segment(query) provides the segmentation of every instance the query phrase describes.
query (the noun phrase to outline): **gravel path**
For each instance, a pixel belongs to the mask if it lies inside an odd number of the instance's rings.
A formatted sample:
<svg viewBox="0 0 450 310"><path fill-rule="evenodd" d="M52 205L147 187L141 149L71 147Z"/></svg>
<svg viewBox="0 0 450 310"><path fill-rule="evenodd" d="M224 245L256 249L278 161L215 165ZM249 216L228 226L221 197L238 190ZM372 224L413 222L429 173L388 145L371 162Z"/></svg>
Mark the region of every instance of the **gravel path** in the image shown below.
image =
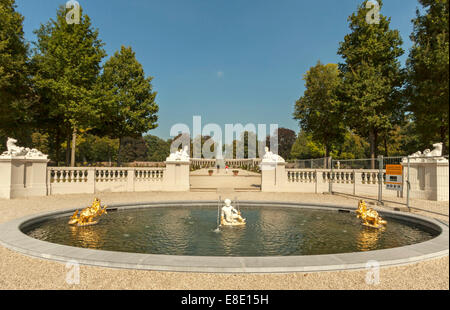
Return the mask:
<svg viewBox="0 0 450 310"><path fill-rule="evenodd" d="M64 263L28 257L0 247L0 289L197 289L347 289L449 289L449 257L426 261L405 266L382 268L380 272L380 282L377 286L365 284L366 271L350 271L315 273L263 274L226 274L182 273L116 269L87 266L80 266L80 285L69 285L65 282L68 269ZM95 195L66 195L27 199L6 200L0 199L0 223L31 214L54 210L85 206L91 203L94 197L99 197L105 205L121 202L194 200L215 200L220 195L229 194L231 198L237 197L244 200L261 200L329 203L339 205L356 206L357 200L338 196L288 193L284 194L253 192L226 193L222 192L191 192L187 193L177 192L150 192L146 193L102 193ZM448 222L448 217L442 218Z"/></svg>

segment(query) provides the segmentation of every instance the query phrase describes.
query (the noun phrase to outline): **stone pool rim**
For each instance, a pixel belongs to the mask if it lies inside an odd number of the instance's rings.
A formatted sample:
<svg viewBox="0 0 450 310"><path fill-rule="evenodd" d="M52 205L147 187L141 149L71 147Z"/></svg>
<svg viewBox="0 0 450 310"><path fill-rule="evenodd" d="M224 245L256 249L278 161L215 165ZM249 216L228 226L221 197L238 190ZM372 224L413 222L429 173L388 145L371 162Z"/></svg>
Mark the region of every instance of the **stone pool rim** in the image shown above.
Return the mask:
<svg viewBox="0 0 450 310"><path fill-rule="evenodd" d="M363 252L317 255L293 256L234 257L214 256L191 256L148 254L110 251L89 249L56 244L32 238L21 232L25 228L45 220L71 215L78 208L72 208L61 210L31 215L0 224L0 245L24 255L62 262L76 262L80 264L102 267L161 271L220 273L271 273L316 272L367 269L368 261L377 261L380 267L404 265L449 255L449 233L448 224L438 220L415 214L406 213L398 211L378 210L382 216L394 218L428 227L439 233L436 237L424 242L401 247ZM354 213L355 207L333 205L317 203L264 201L239 201L240 207L250 206L261 207L300 208L349 212ZM154 207L178 207L217 206L217 201L211 200L197 201L167 201L112 204L108 206L107 211L118 211Z"/></svg>

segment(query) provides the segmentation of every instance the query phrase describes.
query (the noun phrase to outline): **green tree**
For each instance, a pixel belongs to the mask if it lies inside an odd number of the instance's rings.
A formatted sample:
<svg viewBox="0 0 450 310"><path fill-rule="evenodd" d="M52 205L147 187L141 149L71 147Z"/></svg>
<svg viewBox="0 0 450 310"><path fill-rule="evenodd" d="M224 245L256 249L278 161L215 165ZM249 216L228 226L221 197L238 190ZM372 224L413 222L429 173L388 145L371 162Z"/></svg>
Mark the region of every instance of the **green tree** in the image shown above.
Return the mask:
<svg viewBox="0 0 450 310"><path fill-rule="evenodd" d="M407 125L402 126L396 125L390 130L383 133L381 137L382 141L379 146L379 152L385 156L398 156L407 155L403 148L403 142L409 138L404 135L405 131L402 129Z"/></svg>
<svg viewBox="0 0 450 310"><path fill-rule="evenodd" d="M342 77L342 84L339 92L340 98L343 102L345 111L346 124L360 136L369 140L370 146L370 155L372 159L372 167L374 167L380 133L384 132L403 120L404 112L404 103L399 95L400 90L404 83L404 76L398 58L403 54L401 38L398 31L389 29L390 19L380 14L379 23L367 23L366 18L369 12L365 1L349 18L351 33L345 36L344 41L340 43L338 54L342 56L345 62L339 65ZM378 0L381 9L382 1Z"/></svg>
<svg viewBox="0 0 450 310"><path fill-rule="evenodd" d="M290 159L291 155L291 150L293 145L297 139L297 134L292 130L285 128L278 128L277 130L278 142L278 155L285 159ZM266 146L268 146L271 150L273 146L270 146L270 136L266 136Z"/></svg>
<svg viewBox="0 0 450 310"><path fill-rule="evenodd" d="M119 157L119 162L123 162L128 163L135 161L147 161L148 155L148 148L146 143L142 136L137 138L133 137L122 137L121 142L120 150L118 155Z"/></svg>
<svg viewBox="0 0 450 310"><path fill-rule="evenodd" d="M209 154L210 156L211 154L213 158L216 158L217 153L216 155L215 149L217 145L216 144L216 143L212 137L208 135L203 136L201 135L197 135L192 141L192 145L193 149L201 150L201 158L205 158L205 155L209 155L207 154L205 153L203 148L204 148L206 144L206 152L210 152Z"/></svg>
<svg viewBox="0 0 450 310"><path fill-rule="evenodd" d="M254 158L258 158L264 155L264 151L259 149L264 146L264 141L259 141L256 133L252 131L242 131L239 135L238 139L234 139L230 144L223 145L222 148L223 158L233 158L235 159L240 158L240 159L247 158L245 159Z"/></svg>
<svg viewBox="0 0 450 310"><path fill-rule="evenodd" d="M259 148L261 144L256 133L252 131L242 131L239 136L239 139L235 139L232 144L233 154L231 158L247 158L245 159L254 158L260 158L260 152ZM230 157L230 154L225 154L226 157Z"/></svg>
<svg viewBox="0 0 450 310"><path fill-rule="evenodd" d="M325 156L324 146L312 139L312 135L304 131L300 131L298 135L296 140L293 145L290 154L291 159L307 159L320 158Z"/></svg>
<svg viewBox="0 0 450 310"><path fill-rule="evenodd" d="M49 148L49 136L47 133L33 132L31 135L32 147L37 149L45 154L49 154L50 149Z"/></svg>
<svg viewBox="0 0 450 310"><path fill-rule="evenodd" d="M147 145L148 151L148 161L157 162L164 162L166 159L170 154L170 143L156 136L152 135L146 135L145 134L144 139Z"/></svg>
<svg viewBox="0 0 450 310"><path fill-rule="evenodd" d="M245 131L241 133L239 143L243 145L244 153L244 158L258 158L259 156L258 148L259 144L258 138L256 133L252 131Z"/></svg>
<svg viewBox="0 0 450 310"><path fill-rule="evenodd" d="M119 143L118 139L112 139L108 137L101 137L90 134L81 134L77 139L77 154L78 162L86 163L109 162L113 162L117 160L118 151Z"/></svg>
<svg viewBox="0 0 450 310"><path fill-rule="evenodd" d="M342 159L351 159L366 158L369 153L370 147L367 141L350 130L347 130L344 135L343 141L335 146L331 155L333 158Z"/></svg>
<svg viewBox="0 0 450 310"><path fill-rule="evenodd" d="M122 46L120 52L116 52L105 64L99 82L99 88L107 91L112 97L100 103L102 112L100 130L112 137L120 140L124 137L141 137L142 134L157 127L157 113L159 108L155 100L157 93L152 90L152 77L145 77L144 71L142 66L136 59L135 54L130 47L126 47Z"/></svg>
<svg viewBox="0 0 450 310"><path fill-rule="evenodd" d="M22 145L30 143L30 127L32 126L33 116L32 108L34 107L35 100L32 90L29 77L30 71L28 57L28 44L25 42L23 28L23 16L16 11L16 5L14 0L0 0L0 151L4 148L6 137L14 133L15 138L19 139Z"/></svg>
<svg viewBox="0 0 450 310"><path fill-rule="evenodd" d="M39 124L55 139L54 145L56 158L56 162L59 162L59 148L64 138L67 146L66 160L68 164L69 146L72 138L72 166L75 162L75 141L77 131L84 130L95 126L98 121L99 113L96 100L95 85L100 69L100 62L106 54L102 47L103 43L98 39L98 30L92 30L90 18L80 10L80 24L68 24L66 20L66 10L62 5L57 11L56 20L52 19L35 31L37 39L33 60L34 74L33 81L40 96Z"/></svg>
<svg viewBox="0 0 450 310"><path fill-rule="evenodd" d="M402 155L406 155L415 153L419 150L424 150L430 147L429 143L422 139L418 133L417 126L416 128L417 123L413 119L412 115L407 115L407 121L405 125L401 127L400 135L401 135L400 141L401 145Z"/></svg>
<svg viewBox="0 0 450 310"><path fill-rule="evenodd" d="M306 89L303 96L296 102L295 106L294 119L298 120L302 130L311 134L312 138L325 147L325 156L328 157L334 144L342 140L343 134L345 130L343 123L341 102L338 100L337 91L340 85L340 80L338 66L335 64L322 65L319 60L316 66L312 67L304 76L305 84Z"/></svg>
<svg viewBox="0 0 450 310"><path fill-rule="evenodd" d="M413 43L407 63L408 71L408 91L410 103L409 109L413 112L417 130L422 140L429 145L438 142L444 142L444 152L447 152L449 145L449 26L449 0L418 0L425 10L423 15L417 9L416 17L413 21L414 29L410 37Z"/></svg>

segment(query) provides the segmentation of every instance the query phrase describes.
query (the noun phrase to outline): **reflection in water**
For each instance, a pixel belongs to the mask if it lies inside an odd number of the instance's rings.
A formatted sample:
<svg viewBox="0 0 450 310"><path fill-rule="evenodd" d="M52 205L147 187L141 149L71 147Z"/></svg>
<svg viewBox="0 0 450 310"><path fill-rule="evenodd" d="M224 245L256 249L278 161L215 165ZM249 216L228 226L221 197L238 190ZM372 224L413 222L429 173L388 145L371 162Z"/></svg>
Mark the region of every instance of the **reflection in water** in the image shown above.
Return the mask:
<svg viewBox="0 0 450 310"><path fill-rule="evenodd" d="M243 239L245 235L245 226L237 226L233 227L221 227L222 232L219 236L221 242L220 243L222 247L225 256L229 256L237 250L242 243Z"/></svg>
<svg viewBox="0 0 450 310"><path fill-rule="evenodd" d="M178 256L185 252L190 246L189 241L192 236L190 226L194 224L192 219L191 210L184 208L178 208L173 210L173 212L159 212L158 222L153 222L151 223L158 227L158 233L157 237L161 238L161 240L169 240L173 241L164 245L160 245L159 242L156 242L155 237L149 234L149 242L159 247L164 247L171 253L176 253Z"/></svg>
<svg viewBox="0 0 450 310"><path fill-rule="evenodd" d="M241 211L247 220L247 225L239 227L222 227L219 234L214 232L217 227L217 209L213 207L157 207L125 211L109 212L96 226L74 227L67 225L67 218L63 217L41 223L25 232L30 236L38 239L60 244L96 249L141 253L177 255L224 256L273 256L330 254L383 249L413 244L431 239L434 235L418 227L405 224L390 218L388 227L383 231L362 227L359 221L352 214L318 210L283 208L274 208L242 207Z"/></svg>
<svg viewBox="0 0 450 310"><path fill-rule="evenodd" d="M79 246L84 248L101 249L102 244L103 236L100 235L101 231L95 229L91 226L78 227L70 225L68 227L70 231L71 235L71 240Z"/></svg>
<svg viewBox="0 0 450 310"><path fill-rule="evenodd" d="M368 227L361 227L361 230L358 236L357 243L358 241L358 249L361 251L369 251L377 248L377 244L380 238L383 233L383 230L381 229L372 228Z"/></svg>

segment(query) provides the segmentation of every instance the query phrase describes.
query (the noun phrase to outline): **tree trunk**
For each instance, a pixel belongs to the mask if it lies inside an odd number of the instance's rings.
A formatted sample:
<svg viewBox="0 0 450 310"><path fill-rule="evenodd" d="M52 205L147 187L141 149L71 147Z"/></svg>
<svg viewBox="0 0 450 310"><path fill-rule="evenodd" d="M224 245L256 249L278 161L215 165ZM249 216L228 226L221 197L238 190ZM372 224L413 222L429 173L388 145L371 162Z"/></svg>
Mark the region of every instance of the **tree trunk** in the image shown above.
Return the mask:
<svg viewBox="0 0 450 310"><path fill-rule="evenodd" d="M328 157L329 151L326 145L325 146L325 152L324 165L325 169L328 169Z"/></svg>
<svg viewBox="0 0 450 310"><path fill-rule="evenodd" d="M446 155L447 153L446 140L446 136L448 128L444 127L446 126L441 126L440 131L441 141L443 145L442 150L442 155Z"/></svg>
<svg viewBox="0 0 450 310"><path fill-rule="evenodd" d="M122 137L119 137L119 144L117 158L117 166L119 167L121 166L121 162L120 155L122 144Z"/></svg>
<svg viewBox="0 0 450 310"><path fill-rule="evenodd" d="M60 158L61 145L60 140L60 131L58 130L56 131L55 140L55 150L56 154L55 155L56 166L59 166Z"/></svg>
<svg viewBox="0 0 450 310"><path fill-rule="evenodd" d="M72 140L71 157L71 167L75 167L75 160L76 142L76 138L77 134L76 133L76 129L74 128L72 136Z"/></svg>
<svg viewBox="0 0 450 310"><path fill-rule="evenodd" d="M370 152L371 160L371 169L375 169L376 152L377 144L377 136L375 130L371 129L369 133Z"/></svg>
<svg viewBox="0 0 450 310"><path fill-rule="evenodd" d="M388 157L389 155L388 153L387 134L384 136L384 143L385 153L385 157Z"/></svg>
<svg viewBox="0 0 450 310"><path fill-rule="evenodd" d="M66 156L65 165L68 166L69 166L70 162L70 150L71 138L72 137L68 136L66 138Z"/></svg>

